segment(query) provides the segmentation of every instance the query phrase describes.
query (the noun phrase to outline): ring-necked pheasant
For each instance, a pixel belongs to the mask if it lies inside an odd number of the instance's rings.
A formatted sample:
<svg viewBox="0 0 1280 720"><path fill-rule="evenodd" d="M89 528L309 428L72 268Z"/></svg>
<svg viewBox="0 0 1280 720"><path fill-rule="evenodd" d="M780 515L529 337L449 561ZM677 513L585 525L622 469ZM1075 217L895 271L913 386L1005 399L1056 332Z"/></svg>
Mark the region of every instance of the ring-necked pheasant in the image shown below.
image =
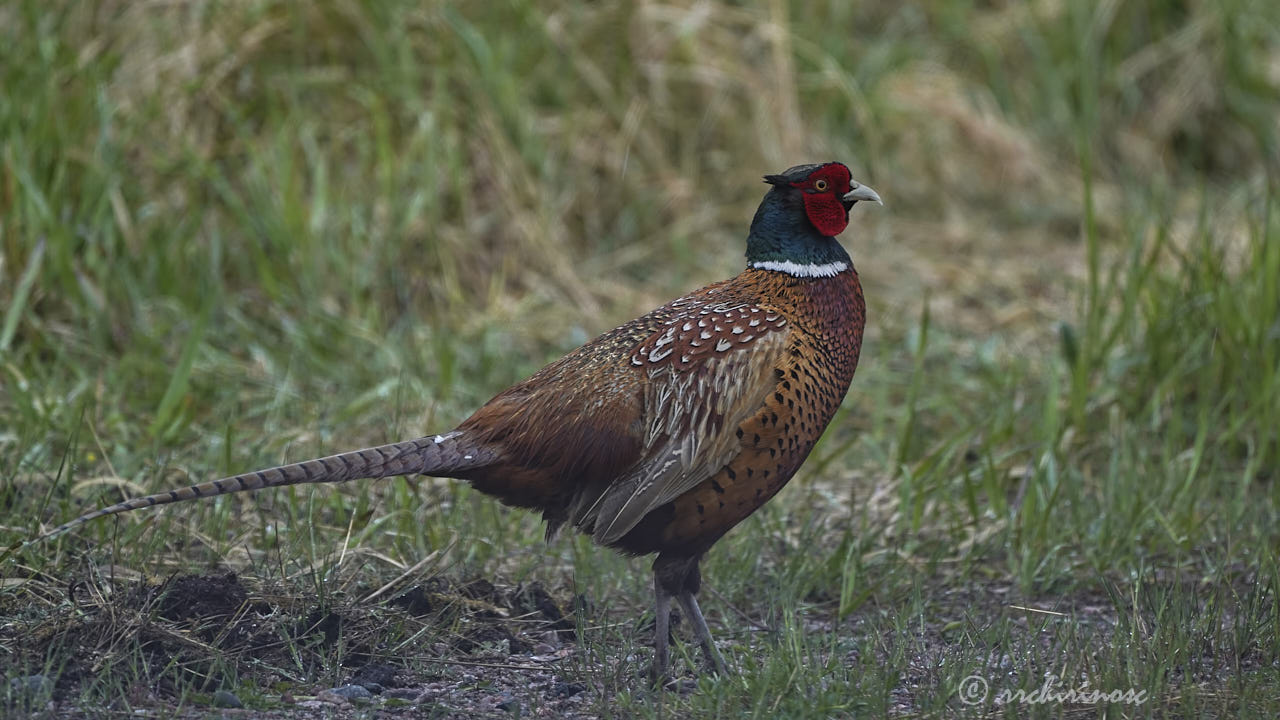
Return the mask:
<svg viewBox="0 0 1280 720"><path fill-rule="evenodd" d="M778 492L806 458L843 399L858 363L866 306L851 258L834 238L847 227L849 211L857 201L881 201L875 191L852 180L845 164L800 165L764 179L771 185L753 220L747 240L747 268L734 278L704 287L604 334L501 393L450 432L244 474L127 501L82 515L40 537L48 538L103 516L167 503L269 487L419 474L462 479L506 504L542 511L549 538L567 522L598 542L630 555L658 554L653 566L656 604L654 676L667 677L670 600L675 597L689 619L707 662L721 672L724 668L695 598L700 586L699 560L709 547Z"/></svg>

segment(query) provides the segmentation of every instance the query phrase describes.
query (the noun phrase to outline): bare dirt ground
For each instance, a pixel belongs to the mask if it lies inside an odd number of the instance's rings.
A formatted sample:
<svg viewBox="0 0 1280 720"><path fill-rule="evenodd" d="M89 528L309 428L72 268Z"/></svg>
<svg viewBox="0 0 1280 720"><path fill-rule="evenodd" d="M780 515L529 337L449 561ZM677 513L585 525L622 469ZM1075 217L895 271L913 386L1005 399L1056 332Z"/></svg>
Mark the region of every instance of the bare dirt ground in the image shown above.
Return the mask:
<svg viewBox="0 0 1280 720"><path fill-rule="evenodd" d="M132 580L113 584L105 578L69 587L71 602L41 616L17 614L0 631L0 640L31 660L59 654L74 658L68 666L50 671L58 680L43 695L26 697L10 688L9 716L69 716L336 718L371 717L492 718L531 717L595 718L607 714L610 691L583 664L607 665L615 673L641 673L648 654L622 656L580 619L598 614L584 597L555 597L540 585L502 586L481 578L459 583L436 577L361 606L305 605L247 585L233 572L175 576L159 582ZM987 677L1017 686L1016 674L1053 673L1051 659L1068 647L1102 658L1126 627L1107 595L1025 598L1014 588L998 583L980 587L939 585L926 617L907 637L882 637L879 642L855 644L879 654L904 643L911 648L909 662L890 693L895 715L919 714L914 699L937 692L941 668L957 660L958 635L976 619L1011 616L1015 651L987 658ZM81 695L104 676L128 676L109 664L123 657L139 658L148 676L165 678L157 685L127 688L131 707L91 708ZM887 632L877 617L884 609L869 605L840 622L817 606L805 613L804 632L862 638ZM1193 658L1187 676L1210 685L1232 671L1223 658ZM169 677L206 678L200 692L182 697ZM651 628L635 620L624 632L634 636L629 647L645 646ZM746 643L766 653L770 629L762 622ZM852 667L867 659L855 648L842 660ZM1248 593L1249 577L1241 573L1236 592ZM644 682L621 683L650 693ZM1237 658L1245 667L1259 658ZM673 634L684 632L676 616ZM693 688L686 673L683 692ZM332 678L320 684L302 679Z"/></svg>
<svg viewBox="0 0 1280 720"><path fill-rule="evenodd" d="M165 675L167 670L205 677L207 694L188 697L179 712L179 697L172 681L132 690L133 709L163 715L202 716L215 709L226 717L347 717L377 709L377 716L510 717L514 712L537 717L590 717L585 686L567 679L559 663L575 652L577 629L560 604L538 584L503 588L481 579L458 585L435 579L363 608L300 607L247 588L235 573L174 576L160 583L128 582L111 592L109 582L71 586L72 602L29 626L19 617L4 628L5 642L18 645L29 660L38 660L54 644L74 646L73 661L59 672L50 697L24 710L65 715L127 709L84 707L79 693L107 669L101 663L119 655L121 645L135 644L150 674ZM295 677L313 672L339 654L340 681L331 687L300 684ZM418 639L406 649L382 646L386 627L415 628ZM233 698L217 690L228 685L258 688L255 697Z"/></svg>

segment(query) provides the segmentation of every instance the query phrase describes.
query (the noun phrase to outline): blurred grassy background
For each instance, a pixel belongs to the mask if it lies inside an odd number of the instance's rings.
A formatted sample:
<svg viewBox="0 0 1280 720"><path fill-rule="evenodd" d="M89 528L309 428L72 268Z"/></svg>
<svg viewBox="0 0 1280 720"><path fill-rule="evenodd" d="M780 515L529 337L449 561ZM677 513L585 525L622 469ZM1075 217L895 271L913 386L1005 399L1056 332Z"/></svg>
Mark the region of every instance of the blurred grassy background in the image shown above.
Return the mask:
<svg viewBox="0 0 1280 720"><path fill-rule="evenodd" d="M864 279L871 315L863 363L843 410L792 487L713 551L705 573L725 604L784 627L829 617L826 631L788 634L761 655L729 651L750 668L730 686L682 700L685 712L761 712L785 697L794 714L954 710L956 681L1021 641L1004 597L1071 607L1099 597L1113 620L1104 634L1071 624L1027 666L1082 673L1097 686L1147 687L1181 712L1258 707L1276 699L1276 467L1280 446L1280 191L1280 6L1267 0L1196 1L815 3L643 2L93 2L17 0L0 6L0 494L7 512L0 539L7 544L101 502L282 461L448 429L496 392L594 335L696 286L736 273L763 174L803 162L841 159L886 199L886 208L858 209L844 239ZM574 540L541 547L538 523L446 482L396 482L229 498L96 524L58 545L29 549L2 573L14 581L5 608L55 601L82 554L148 575L222 563L337 603L358 583L377 587L436 550L444 572L572 585L630 621L647 606L645 570ZM650 713L643 696L621 707L587 663L605 712ZM709 598L719 628L745 627L737 614ZM953 658L949 670L912 671L932 651ZM959 609L940 587L986 597ZM1158 623L1168 606L1204 622ZM1025 671L1006 685L1036 687L1042 673ZM94 697L118 698L120 684L104 683ZM31 665L10 643L6 663ZM793 690L822 686L818 700Z"/></svg>

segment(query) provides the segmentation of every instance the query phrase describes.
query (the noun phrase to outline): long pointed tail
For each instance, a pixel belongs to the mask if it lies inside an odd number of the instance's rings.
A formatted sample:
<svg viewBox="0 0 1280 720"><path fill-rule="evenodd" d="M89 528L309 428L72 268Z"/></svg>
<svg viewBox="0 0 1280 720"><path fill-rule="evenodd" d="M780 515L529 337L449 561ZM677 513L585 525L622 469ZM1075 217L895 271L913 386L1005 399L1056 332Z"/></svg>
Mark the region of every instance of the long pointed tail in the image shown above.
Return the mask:
<svg viewBox="0 0 1280 720"><path fill-rule="evenodd" d="M125 501L84 514L26 543L38 542L58 535L102 517L154 506L232 493L299 484L334 483L357 479L370 479L419 474L444 476L486 464L493 459L486 451L467 447L456 441L461 433L453 432L443 435L429 436L413 440L364 449L233 476Z"/></svg>

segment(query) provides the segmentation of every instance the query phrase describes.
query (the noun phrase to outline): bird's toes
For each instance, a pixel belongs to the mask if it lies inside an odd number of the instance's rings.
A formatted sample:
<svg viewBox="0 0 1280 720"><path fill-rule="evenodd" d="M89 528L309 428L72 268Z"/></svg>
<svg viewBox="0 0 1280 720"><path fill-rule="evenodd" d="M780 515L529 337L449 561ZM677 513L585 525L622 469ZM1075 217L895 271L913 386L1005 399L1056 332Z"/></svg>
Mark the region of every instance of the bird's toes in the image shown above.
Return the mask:
<svg viewBox="0 0 1280 720"><path fill-rule="evenodd" d="M687 695L692 693L696 689L698 682L696 678L682 676L675 678L667 678L663 684L656 686L657 688L667 692L671 692L683 695Z"/></svg>
<svg viewBox="0 0 1280 720"><path fill-rule="evenodd" d="M662 667L659 664L655 663L646 670L639 674L646 678L654 688L664 688L672 679L668 668Z"/></svg>
<svg viewBox="0 0 1280 720"><path fill-rule="evenodd" d="M684 694L690 694L697 686L697 678L685 676L676 677L672 675L669 668L660 668L656 664L642 673L654 690Z"/></svg>

